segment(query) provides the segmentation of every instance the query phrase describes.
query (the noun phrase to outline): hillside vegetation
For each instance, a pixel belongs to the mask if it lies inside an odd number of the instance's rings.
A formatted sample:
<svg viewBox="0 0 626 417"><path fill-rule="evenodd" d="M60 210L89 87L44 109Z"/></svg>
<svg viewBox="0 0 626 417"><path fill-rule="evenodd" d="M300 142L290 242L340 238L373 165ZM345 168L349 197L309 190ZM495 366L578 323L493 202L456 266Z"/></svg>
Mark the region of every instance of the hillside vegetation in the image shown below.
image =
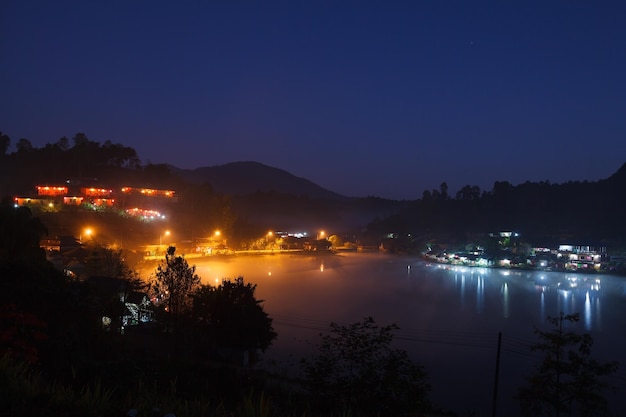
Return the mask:
<svg viewBox="0 0 626 417"><path fill-rule="evenodd" d="M514 186L506 181L496 181L490 191L468 184L453 194L443 182L438 190L425 190L421 198L411 201L392 201L371 196L364 198L348 198L324 189L303 178L296 177L285 171L255 162L240 162L219 166L185 170L166 165L142 165L135 149L107 141L102 144L88 139L85 134L79 133L70 140L64 137L41 148L34 148L27 139L17 140L15 152L8 153L10 139L3 134L0 149L0 195L7 197L33 192L33 185L43 183L62 183L69 178L90 178L109 187L136 186L175 189L179 196L178 206L172 210L177 225L189 233L209 233L216 228L226 229L241 239L271 230L286 229L293 227L322 227L375 239L391 234L419 236L421 240L436 237L463 240L473 235L501 230L514 230L537 242L553 243L559 241L591 241L622 245L626 230L623 214L626 210L626 163L609 178L595 182L577 181L555 184L548 182L525 182Z"/></svg>

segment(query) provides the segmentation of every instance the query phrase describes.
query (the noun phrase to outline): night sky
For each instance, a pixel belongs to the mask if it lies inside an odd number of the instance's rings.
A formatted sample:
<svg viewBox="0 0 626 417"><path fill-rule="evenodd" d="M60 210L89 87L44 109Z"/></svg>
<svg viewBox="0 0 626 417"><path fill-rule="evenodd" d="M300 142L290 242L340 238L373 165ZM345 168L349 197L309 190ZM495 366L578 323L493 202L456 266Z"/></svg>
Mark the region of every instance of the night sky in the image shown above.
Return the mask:
<svg viewBox="0 0 626 417"><path fill-rule="evenodd" d="M282 169L344 195L415 199L445 181L452 196L463 185L477 185L489 191L495 182L598 180L612 175L626 160L626 2L584 1L334 1L51 1L7 0L0 2L0 131L10 136L13 145L23 136L39 147L82 131L93 141L111 141L135 148L143 163L170 163L183 169L253 160Z"/></svg>

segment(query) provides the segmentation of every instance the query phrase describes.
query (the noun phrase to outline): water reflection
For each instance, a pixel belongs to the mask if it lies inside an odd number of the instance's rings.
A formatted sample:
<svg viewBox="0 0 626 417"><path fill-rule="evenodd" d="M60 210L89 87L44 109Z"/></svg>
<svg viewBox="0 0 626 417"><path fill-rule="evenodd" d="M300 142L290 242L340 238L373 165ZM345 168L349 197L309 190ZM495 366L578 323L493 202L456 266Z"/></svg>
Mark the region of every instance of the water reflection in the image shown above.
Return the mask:
<svg viewBox="0 0 626 417"><path fill-rule="evenodd" d="M560 312L581 314L580 330L591 332L594 337L594 349L601 349L607 360L618 360L626 365L626 336L622 324L626 311L626 280L620 277L552 272L539 272L460 267L423 263L417 258L355 253L332 256L264 256L223 258L189 259L204 284L220 283L223 278L244 277L246 281L257 285L257 295L272 318L279 336L266 355L274 360L290 356L299 359L309 346L302 341L314 339L329 322L351 323L371 315L380 324L397 323L404 332L417 336L401 341L412 356L427 366L433 380L433 396L440 395L445 406L459 403L461 413L469 409L490 410L490 398L483 388L491 385L492 367L496 348L495 343L483 343L489 347L479 349L457 341L443 345L443 335L471 334L491 342L501 330L505 341L516 338L527 343L513 352L504 352L503 365L507 367L507 388L502 388L502 398L511 398L529 364L528 346L534 339L534 327L545 328L547 316L557 317ZM455 394L454 402L449 398L450 392Z"/></svg>
<svg viewBox="0 0 626 417"><path fill-rule="evenodd" d="M477 312L482 313L484 310L484 279L482 275L479 275L477 281L476 291L477 291L476 297L477 308Z"/></svg>
<svg viewBox="0 0 626 417"><path fill-rule="evenodd" d="M502 291L503 305L503 315L506 319L507 318L509 317L509 294L508 285L505 281L505 283L503 283Z"/></svg>
<svg viewBox="0 0 626 417"><path fill-rule="evenodd" d="M591 303L589 293L589 291L587 291L585 296L584 315L585 330L587 331L591 330Z"/></svg>
<svg viewBox="0 0 626 417"><path fill-rule="evenodd" d="M544 319L549 316L556 317L562 312L566 314L579 313L587 331L600 329L600 299L602 295L602 281L601 276L570 273L503 270L497 270L481 268L473 270L470 268L438 264L437 268L450 274L453 279L458 292L459 305L461 309L465 308L470 291L476 291L475 298L475 311L479 314L485 313L485 303L489 298L489 287L498 282L498 292L502 308L501 313L502 317L507 318L511 316L511 279L515 279L515 289L523 290L521 297L529 296L522 287L534 288L533 294L538 294L539 298L535 300L531 299L526 303L527 309L536 305L538 317ZM473 285L468 288L468 282Z"/></svg>
<svg viewBox="0 0 626 417"><path fill-rule="evenodd" d="M465 276L462 272L461 274L461 290L460 294L461 304L464 308L465 305Z"/></svg>

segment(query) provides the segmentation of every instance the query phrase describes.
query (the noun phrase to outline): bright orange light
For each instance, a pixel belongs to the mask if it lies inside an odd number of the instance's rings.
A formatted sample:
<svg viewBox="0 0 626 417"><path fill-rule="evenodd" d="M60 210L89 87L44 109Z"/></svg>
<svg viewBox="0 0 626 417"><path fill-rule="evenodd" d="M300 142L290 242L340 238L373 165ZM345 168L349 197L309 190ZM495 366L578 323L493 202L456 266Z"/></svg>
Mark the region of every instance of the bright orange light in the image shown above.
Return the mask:
<svg viewBox="0 0 626 417"><path fill-rule="evenodd" d="M220 236L221 234L222 233L218 230L216 231L215 232L215 236Z"/></svg>

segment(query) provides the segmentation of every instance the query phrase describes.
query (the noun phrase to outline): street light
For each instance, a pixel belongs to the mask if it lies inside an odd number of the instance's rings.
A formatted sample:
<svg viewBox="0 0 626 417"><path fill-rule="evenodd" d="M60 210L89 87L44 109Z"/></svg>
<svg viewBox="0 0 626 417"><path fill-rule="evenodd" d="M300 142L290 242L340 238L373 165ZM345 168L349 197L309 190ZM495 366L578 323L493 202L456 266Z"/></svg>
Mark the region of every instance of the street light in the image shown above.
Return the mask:
<svg viewBox="0 0 626 417"><path fill-rule="evenodd" d="M273 237L273 232L271 231L269 231L266 236L266 249Z"/></svg>
<svg viewBox="0 0 626 417"><path fill-rule="evenodd" d="M90 238L93 233L93 230L90 228L86 228L84 231L85 236L88 238ZM83 236L82 230L79 236L79 242L82 243L82 234Z"/></svg>
<svg viewBox="0 0 626 417"><path fill-rule="evenodd" d="M170 231L168 230L166 230L163 235L160 235L159 238L159 246L163 245L162 244L162 237L164 236L168 236L170 235Z"/></svg>

